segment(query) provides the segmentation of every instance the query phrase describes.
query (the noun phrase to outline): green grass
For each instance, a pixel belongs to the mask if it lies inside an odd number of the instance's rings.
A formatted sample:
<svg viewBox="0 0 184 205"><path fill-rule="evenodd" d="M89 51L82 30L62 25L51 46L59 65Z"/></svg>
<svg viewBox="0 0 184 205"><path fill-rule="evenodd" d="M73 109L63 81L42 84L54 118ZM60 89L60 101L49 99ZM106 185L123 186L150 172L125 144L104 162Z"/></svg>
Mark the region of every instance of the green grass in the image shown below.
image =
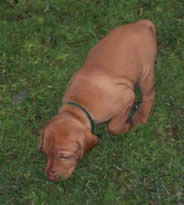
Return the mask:
<svg viewBox="0 0 184 205"><path fill-rule="evenodd" d="M184 8L183 0L172 1L160 0L151 1L145 0L132 0L128 1L118 0L50 0L50 10L44 14L46 3L40 0L36 1L28 1L22 0L14 6L12 0L0 1L0 147L0 205L112 205L167 205L184 204L184 72L184 16L183 12ZM60 105L61 100L68 81L72 75L82 64L89 49L110 30L118 25L132 22L142 18L149 18L154 22L157 28L158 50L157 62L155 67L156 79L156 98L153 111L146 125L132 130L125 135L114 137L108 135L106 125L96 126L96 133L101 133L100 144L87 154L84 160L80 162L71 178L65 181L56 183L48 181L44 175L45 159L44 155L37 152L37 145L39 141L39 130L48 119L55 115ZM17 104L13 103L14 96L21 91L27 91L28 95L24 100Z"/></svg>

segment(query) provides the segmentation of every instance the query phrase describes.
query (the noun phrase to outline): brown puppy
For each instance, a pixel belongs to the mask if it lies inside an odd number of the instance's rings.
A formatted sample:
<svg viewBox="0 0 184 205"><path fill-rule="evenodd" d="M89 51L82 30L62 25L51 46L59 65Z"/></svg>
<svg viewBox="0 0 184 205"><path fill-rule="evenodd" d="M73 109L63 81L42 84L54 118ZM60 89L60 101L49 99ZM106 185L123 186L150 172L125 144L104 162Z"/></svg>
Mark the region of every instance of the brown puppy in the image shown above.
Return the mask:
<svg viewBox="0 0 184 205"><path fill-rule="evenodd" d="M151 110L155 95L154 88L154 64L157 50L156 45L156 32L155 27L150 20L141 20L135 23L120 26L110 32L107 36L91 49L83 65L79 71L75 73L70 81L62 101L62 105L58 114L53 119L52 118L41 132L41 141L39 146L39 150L45 152L47 159L46 174L49 179L55 181L61 176L65 178L71 175L76 165L78 160L82 159L85 153L92 148L98 143L98 138L92 134L91 129L92 125L109 121L108 129L110 134L115 135L127 132L134 124L144 124L147 120L149 114ZM140 87L142 94L142 102L138 110L133 117L132 121L127 120L130 111L135 99L134 88L136 84Z"/></svg>

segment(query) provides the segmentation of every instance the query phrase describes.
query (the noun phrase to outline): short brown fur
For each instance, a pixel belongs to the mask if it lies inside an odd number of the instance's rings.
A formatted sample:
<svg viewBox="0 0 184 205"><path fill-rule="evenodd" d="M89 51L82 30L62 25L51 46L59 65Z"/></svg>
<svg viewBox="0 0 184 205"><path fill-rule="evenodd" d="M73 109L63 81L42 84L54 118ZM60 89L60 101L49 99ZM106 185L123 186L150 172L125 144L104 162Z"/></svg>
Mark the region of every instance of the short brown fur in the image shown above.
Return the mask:
<svg viewBox="0 0 184 205"><path fill-rule="evenodd" d="M118 135L126 132L135 125L140 124L145 124L148 118L155 97L154 86L154 64L157 52L156 41L156 32L155 27L150 20L141 20L137 22L117 27L106 36L93 47L88 54L83 66L73 76L69 83L62 101L62 104L57 115L47 123L47 125L42 129L39 150L45 152L47 159L47 165L45 171L47 176L50 180L57 181L59 176L66 178L70 176L75 168L78 160L82 159L85 153L92 148L98 143L98 138L91 133L91 126L89 120L84 112L78 108L66 103L71 101L80 105L86 109L94 120L95 124L97 124L109 121L108 128L110 134L114 135ZM129 114L135 98L134 90L135 84L140 87L142 94L142 102L138 110L134 115L131 122L127 120Z"/></svg>

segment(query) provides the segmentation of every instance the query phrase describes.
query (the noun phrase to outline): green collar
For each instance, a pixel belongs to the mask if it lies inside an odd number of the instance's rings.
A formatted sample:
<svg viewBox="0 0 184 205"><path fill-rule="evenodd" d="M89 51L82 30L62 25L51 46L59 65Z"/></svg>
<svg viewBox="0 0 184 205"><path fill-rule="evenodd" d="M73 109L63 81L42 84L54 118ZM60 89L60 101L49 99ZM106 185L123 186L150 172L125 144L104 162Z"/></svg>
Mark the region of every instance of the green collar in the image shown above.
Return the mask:
<svg viewBox="0 0 184 205"><path fill-rule="evenodd" d="M76 103L72 102L68 102L65 104L69 104L74 106L78 108L84 112L89 120L91 125L91 129L92 133L94 133L94 129L95 127L94 122L92 118L86 109L84 108L80 105Z"/></svg>

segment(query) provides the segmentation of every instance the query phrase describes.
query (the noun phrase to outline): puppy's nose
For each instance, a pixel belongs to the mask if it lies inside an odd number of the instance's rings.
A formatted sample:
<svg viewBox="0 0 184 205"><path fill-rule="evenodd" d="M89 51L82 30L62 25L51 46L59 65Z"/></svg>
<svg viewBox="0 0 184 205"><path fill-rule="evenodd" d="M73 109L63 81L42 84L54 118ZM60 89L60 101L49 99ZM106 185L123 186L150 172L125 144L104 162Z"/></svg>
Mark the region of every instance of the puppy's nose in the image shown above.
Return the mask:
<svg viewBox="0 0 184 205"><path fill-rule="evenodd" d="M49 174L54 175L56 173L55 169L50 169L49 172Z"/></svg>
<svg viewBox="0 0 184 205"><path fill-rule="evenodd" d="M53 170L50 170L47 174L48 179L52 181L58 181L58 176L56 175L56 171L52 169Z"/></svg>
<svg viewBox="0 0 184 205"><path fill-rule="evenodd" d="M54 181L55 182L59 180L57 179L59 179L57 175L49 175L47 176L50 181Z"/></svg>

